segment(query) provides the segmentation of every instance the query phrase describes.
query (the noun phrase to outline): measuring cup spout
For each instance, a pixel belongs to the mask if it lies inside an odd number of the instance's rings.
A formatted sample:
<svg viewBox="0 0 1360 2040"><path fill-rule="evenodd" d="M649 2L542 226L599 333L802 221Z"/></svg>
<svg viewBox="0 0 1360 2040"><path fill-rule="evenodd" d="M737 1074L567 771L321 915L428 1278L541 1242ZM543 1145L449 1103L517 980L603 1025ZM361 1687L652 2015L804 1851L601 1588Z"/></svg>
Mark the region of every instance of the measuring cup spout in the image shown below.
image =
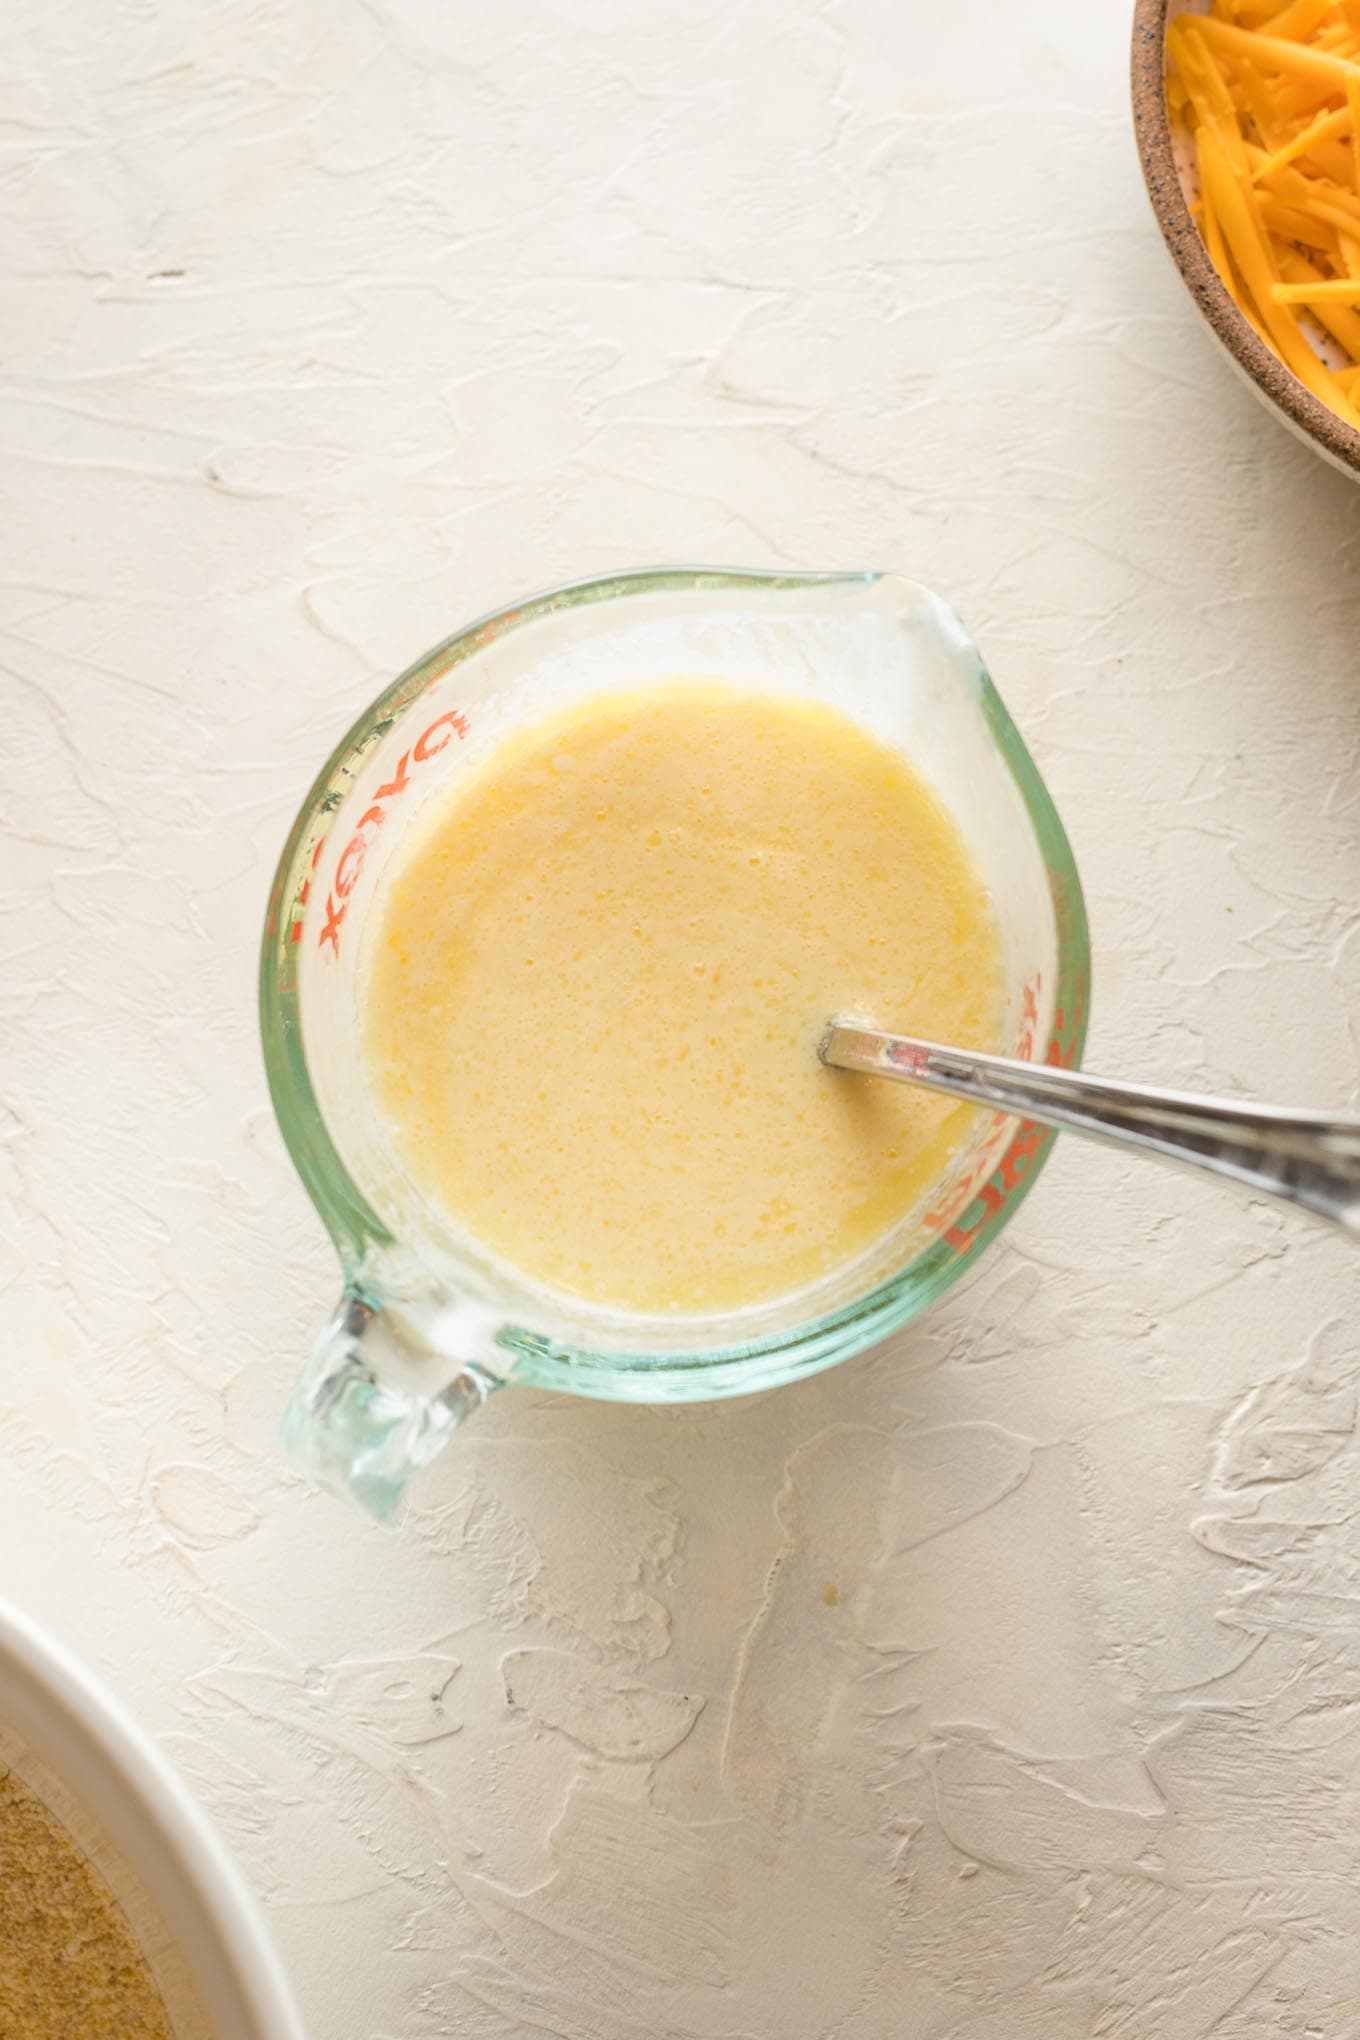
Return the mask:
<svg viewBox="0 0 1360 2040"><path fill-rule="evenodd" d="M379 1521L389 1516L411 1477L440 1452L459 1425L480 1407L503 1377L489 1367L470 1360L457 1363L452 1374L437 1319L463 1314L456 1309L431 1312L429 1299L417 1310L381 1303L355 1285L344 1291L337 1312L315 1346L283 1420L281 1437L291 1456L318 1482L356 1499Z"/></svg>

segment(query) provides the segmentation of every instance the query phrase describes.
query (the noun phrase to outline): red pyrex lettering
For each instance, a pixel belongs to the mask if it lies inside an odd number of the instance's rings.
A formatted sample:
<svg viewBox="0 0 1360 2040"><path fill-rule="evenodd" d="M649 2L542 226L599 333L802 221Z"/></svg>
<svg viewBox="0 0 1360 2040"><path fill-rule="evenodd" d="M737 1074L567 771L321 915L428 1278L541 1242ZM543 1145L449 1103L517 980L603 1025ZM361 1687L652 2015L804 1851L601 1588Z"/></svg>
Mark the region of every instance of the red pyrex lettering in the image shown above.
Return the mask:
<svg viewBox="0 0 1360 2040"><path fill-rule="evenodd" d="M438 756L455 736L461 740L469 734L468 718L455 708L435 718L400 757L390 778L375 790L371 800L342 849L336 865L333 883L326 897L318 943L338 957L341 931L350 897L359 878L372 837L385 821L391 805L410 788L412 764L423 764ZM300 903L305 903L310 887L310 879L300 893ZM322 845L318 845L313 861L314 868Z"/></svg>

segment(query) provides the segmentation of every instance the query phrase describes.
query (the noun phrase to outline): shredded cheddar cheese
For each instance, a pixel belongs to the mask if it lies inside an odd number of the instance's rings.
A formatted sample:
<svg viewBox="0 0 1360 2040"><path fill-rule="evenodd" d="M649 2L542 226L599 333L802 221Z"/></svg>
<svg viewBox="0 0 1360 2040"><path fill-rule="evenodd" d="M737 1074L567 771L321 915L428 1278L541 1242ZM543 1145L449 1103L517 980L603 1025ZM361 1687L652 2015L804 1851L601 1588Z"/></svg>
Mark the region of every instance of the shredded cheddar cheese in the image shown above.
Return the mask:
<svg viewBox="0 0 1360 2040"><path fill-rule="evenodd" d="M1208 253L1231 296L1260 335L1303 383L1351 425L1360 429L1360 0L1214 0L1209 14L1178 14L1166 30L1168 106L1173 120L1192 134L1200 192L1195 209Z"/></svg>

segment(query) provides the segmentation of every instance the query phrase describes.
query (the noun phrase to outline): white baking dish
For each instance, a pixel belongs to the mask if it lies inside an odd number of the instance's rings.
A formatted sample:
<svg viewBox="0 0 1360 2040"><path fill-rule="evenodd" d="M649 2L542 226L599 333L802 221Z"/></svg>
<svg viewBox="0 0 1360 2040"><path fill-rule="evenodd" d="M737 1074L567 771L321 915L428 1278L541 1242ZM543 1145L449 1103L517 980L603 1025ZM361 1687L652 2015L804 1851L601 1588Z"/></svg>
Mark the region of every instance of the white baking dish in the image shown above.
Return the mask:
<svg viewBox="0 0 1360 2040"><path fill-rule="evenodd" d="M279 1962L253 1902L211 1827L148 1739L72 1657L18 1610L0 1600L0 1765L13 1770L60 1818L103 1875L130 1921L155 1976L178 2040L305 2040L304 2029Z"/></svg>

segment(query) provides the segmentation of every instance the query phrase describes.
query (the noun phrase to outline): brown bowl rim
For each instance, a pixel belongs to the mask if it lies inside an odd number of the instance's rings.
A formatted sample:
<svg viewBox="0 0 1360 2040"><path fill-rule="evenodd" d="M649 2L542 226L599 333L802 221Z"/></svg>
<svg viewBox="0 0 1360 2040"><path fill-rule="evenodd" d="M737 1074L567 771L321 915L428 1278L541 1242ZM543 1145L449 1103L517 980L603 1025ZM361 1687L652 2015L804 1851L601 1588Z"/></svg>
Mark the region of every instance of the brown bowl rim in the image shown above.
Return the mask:
<svg viewBox="0 0 1360 2040"><path fill-rule="evenodd" d="M1175 165L1165 89L1165 32L1173 0L1136 0L1133 22L1131 76L1134 131L1150 201L1169 252L1200 311L1235 361L1290 421L1337 462L1360 476L1360 435L1308 389L1261 338L1235 304L1216 271L1186 201Z"/></svg>

